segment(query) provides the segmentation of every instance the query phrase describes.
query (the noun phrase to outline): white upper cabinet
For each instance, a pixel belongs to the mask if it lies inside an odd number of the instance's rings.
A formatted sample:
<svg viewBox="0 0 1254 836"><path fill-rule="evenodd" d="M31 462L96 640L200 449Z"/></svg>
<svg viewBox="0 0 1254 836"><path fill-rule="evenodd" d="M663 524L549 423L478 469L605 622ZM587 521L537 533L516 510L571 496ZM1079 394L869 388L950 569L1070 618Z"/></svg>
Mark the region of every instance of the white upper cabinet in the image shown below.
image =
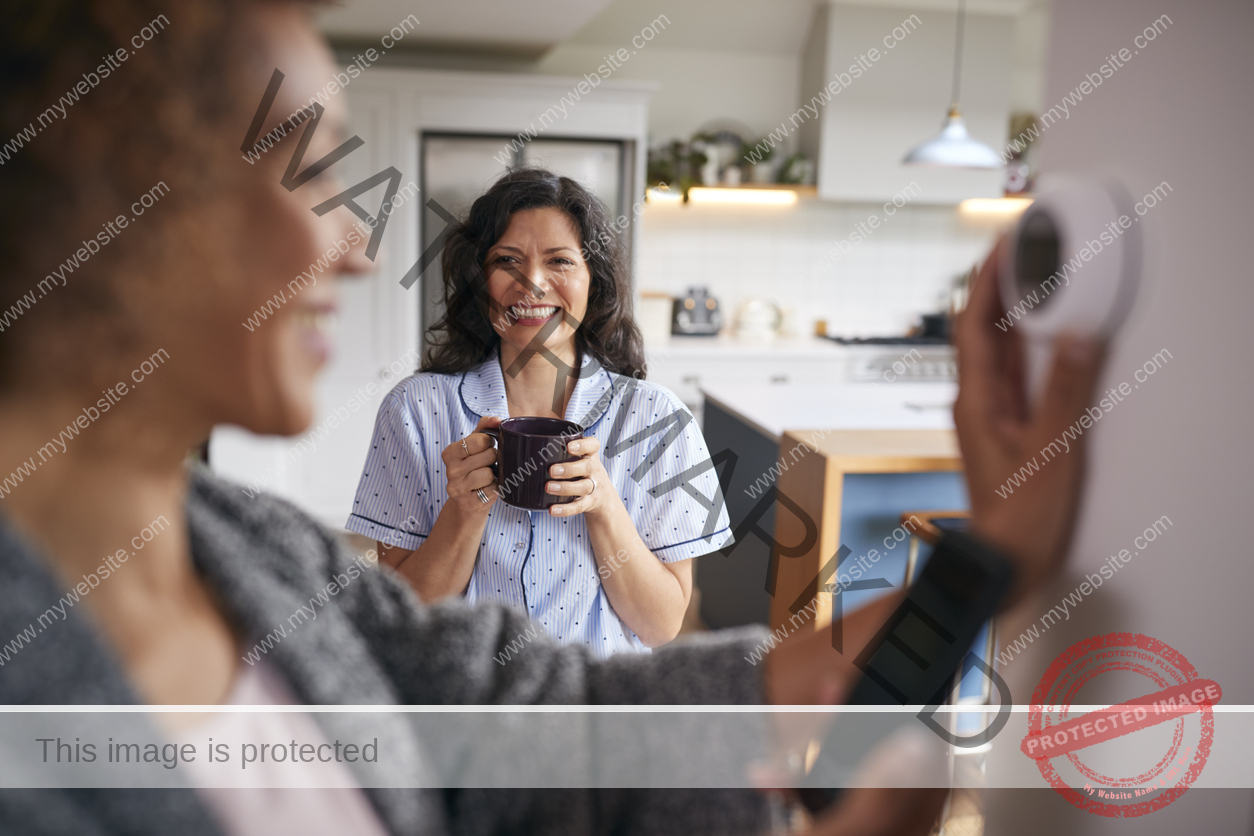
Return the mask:
<svg viewBox="0 0 1254 836"><path fill-rule="evenodd" d="M901 160L912 147L938 134L950 103L956 22L956 0L953 9L825 4L818 8L802 60L800 109L791 119L801 150L817 163L818 196L825 199L884 202L918 187L911 203L950 204L972 197L997 197L1002 193L1003 170L956 170L904 165ZM972 137L1000 151L1006 146L1008 128L1014 23L1012 16L967 13L963 53L961 109Z"/></svg>

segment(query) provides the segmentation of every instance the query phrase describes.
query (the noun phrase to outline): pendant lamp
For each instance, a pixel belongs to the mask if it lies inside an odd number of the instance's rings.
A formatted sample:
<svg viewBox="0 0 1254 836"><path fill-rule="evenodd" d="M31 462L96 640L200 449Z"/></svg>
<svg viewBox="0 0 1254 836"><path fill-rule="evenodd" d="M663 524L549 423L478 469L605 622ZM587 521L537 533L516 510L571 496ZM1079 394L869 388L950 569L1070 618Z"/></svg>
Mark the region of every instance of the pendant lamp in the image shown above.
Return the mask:
<svg viewBox="0 0 1254 836"><path fill-rule="evenodd" d="M970 137L959 109L959 99L964 28L965 24L965 0L959 0L955 45L951 103L940 133L935 137L913 148L903 159L903 163L944 167L991 169L1001 167L1003 163L998 154L990 147Z"/></svg>

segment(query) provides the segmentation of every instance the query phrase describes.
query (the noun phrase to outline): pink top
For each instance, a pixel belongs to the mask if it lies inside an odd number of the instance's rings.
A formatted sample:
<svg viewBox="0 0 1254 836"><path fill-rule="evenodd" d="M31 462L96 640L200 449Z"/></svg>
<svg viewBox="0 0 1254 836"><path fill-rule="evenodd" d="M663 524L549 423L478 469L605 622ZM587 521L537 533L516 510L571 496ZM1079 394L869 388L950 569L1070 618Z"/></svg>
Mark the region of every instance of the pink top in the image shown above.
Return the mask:
<svg viewBox="0 0 1254 836"><path fill-rule="evenodd" d="M388 832L352 773L342 761L292 762L284 750L284 760L276 763L272 756L262 761L259 752L262 743L288 750L290 741L318 746L329 742L322 730L307 712L221 712L175 734L175 742L194 744L199 756L182 766L199 796L222 829L231 836L273 836L277 834L387 836ZM280 675L265 662L241 667L225 705L236 706L281 706L301 704ZM226 742L230 759L210 762L206 756L211 741L216 746ZM256 756L241 769L243 745L251 743ZM321 750L329 756L331 747Z"/></svg>

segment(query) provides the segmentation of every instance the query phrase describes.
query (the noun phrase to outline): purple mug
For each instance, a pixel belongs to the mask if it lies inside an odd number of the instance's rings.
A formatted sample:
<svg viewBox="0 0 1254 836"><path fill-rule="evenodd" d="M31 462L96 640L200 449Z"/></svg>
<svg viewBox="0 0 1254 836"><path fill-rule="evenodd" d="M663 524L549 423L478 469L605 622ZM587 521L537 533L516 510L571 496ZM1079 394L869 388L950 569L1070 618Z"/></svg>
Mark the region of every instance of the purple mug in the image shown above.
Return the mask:
<svg viewBox="0 0 1254 836"><path fill-rule="evenodd" d="M550 481L549 467L554 464L576 461L579 457L567 453L567 443L583 436L584 429L578 424L561 419L542 417L518 417L503 420L499 427L480 430L494 440L498 453L498 462L492 466L498 480L497 493L506 504L528 510L545 510L553 505L572 502L577 497L555 495L545 491L545 484Z"/></svg>

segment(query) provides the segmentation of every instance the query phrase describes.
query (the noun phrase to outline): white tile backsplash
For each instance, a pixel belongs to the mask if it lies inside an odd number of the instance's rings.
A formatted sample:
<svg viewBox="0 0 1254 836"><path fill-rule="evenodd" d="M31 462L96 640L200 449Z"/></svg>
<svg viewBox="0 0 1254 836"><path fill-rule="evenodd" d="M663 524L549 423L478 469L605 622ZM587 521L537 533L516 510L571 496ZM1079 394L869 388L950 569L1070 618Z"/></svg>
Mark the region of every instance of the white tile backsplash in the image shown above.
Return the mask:
<svg viewBox="0 0 1254 836"><path fill-rule="evenodd" d="M964 227L953 207L907 205L886 218L882 204L835 203L804 197L793 207L658 205L645 207L639 228L641 238L637 276L638 288L680 295L691 285L706 285L719 300L730 323L740 302L757 295L794 309L798 329L808 335L816 319L827 319L829 333L851 336L884 336L904 333L920 314L934 311L953 278L980 260L995 240L991 231ZM871 234L842 253L835 245L861 226ZM879 226L871 229L868 218L878 217Z"/></svg>

